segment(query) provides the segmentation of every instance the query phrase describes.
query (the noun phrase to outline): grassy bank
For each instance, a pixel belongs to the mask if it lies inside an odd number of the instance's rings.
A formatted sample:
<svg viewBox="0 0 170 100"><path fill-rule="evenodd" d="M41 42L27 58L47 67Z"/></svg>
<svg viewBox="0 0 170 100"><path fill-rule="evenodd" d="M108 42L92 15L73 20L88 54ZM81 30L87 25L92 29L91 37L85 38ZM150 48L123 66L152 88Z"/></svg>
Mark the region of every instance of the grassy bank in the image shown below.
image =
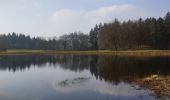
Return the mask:
<svg viewBox="0 0 170 100"><path fill-rule="evenodd" d="M0 52L0 55L22 55L27 54L42 55L44 54L49 55L54 54L52 55L57 54L70 54L85 55L111 55L115 56L113 55L124 56L170 56L170 50L133 50L129 51L131 50L127 51L111 51L107 50L91 51L60 51L44 50L8 50L5 52Z"/></svg>

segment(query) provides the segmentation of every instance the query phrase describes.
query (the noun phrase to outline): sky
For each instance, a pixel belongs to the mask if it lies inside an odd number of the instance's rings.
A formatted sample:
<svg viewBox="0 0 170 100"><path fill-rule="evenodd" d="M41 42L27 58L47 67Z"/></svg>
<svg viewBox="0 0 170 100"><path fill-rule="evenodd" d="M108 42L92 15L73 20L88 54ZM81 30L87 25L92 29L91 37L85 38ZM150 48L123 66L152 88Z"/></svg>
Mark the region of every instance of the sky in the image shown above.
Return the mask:
<svg viewBox="0 0 170 100"><path fill-rule="evenodd" d="M90 30L92 28L97 24L101 22L102 23L112 22L115 18L119 19L120 21L124 21L129 19L134 20L139 18L156 17L156 18L160 17L164 17L167 12L170 11L170 0L0 0L0 34L7 34L13 32L22 33L27 35L36 36L47 37L51 37L56 36L56 37L73 32L78 31L80 31L84 33L88 33Z"/></svg>

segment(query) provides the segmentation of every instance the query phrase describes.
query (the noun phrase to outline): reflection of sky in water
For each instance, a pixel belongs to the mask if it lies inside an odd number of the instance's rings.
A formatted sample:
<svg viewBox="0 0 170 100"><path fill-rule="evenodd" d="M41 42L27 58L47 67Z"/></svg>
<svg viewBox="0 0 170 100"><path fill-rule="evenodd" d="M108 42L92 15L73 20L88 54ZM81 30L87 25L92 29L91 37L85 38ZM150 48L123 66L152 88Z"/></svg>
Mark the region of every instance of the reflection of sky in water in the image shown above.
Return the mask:
<svg viewBox="0 0 170 100"><path fill-rule="evenodd" d="M31 66L31 68L14 72L6 70L0 71L0 100L54 100L58 99L67 100L76 100L74 99L81 100L87 100L91 99L92 100L96 99L101 100L109 100L116 99L123 100L130 99L128 100L143 99L147 100L146 99L150 100L155 98L148 95L148 91L142 90L136 90L135 88L128 84L122 82L116 85L103 81L97 80L90 74L89 70L85 70L80 72L74 72L67 69L62 69L62 66L55 65L49 64L45 64L40 67L36 66ZM62 87L58 85L58 83L64 80L77 78L78 77L90 77L90 79L86 81L75 84L70 85L72 86L66 87Z"/></svg>
<svg viewBox="0 0 170 100"><path fill-rule="evenodd" d="M103 94L115 96L125 96L123 97L130 96L136 96L145 95L147 94L146 91L142 90L136 90L135 88L128 84L124 83L123 82L118 84L119 85L114 85L109 83L97 80L96 80L93 78L91 79L90 80L78 83L72 84L68 86L63 87L58 84L55 84L55 87L54 87L56 90L57 91L65 93L77 92L82 91L92 91L97 92L101 94Z"/></svg>

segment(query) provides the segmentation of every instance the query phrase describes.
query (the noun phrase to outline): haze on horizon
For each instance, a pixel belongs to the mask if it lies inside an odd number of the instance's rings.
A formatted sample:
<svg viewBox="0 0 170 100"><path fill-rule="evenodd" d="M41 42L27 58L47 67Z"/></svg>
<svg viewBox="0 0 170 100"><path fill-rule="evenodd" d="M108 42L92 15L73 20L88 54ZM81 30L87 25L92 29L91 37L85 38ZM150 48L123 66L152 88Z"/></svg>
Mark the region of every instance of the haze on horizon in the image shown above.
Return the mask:
<svg viewBox="0 0 170 100"><path fill-rule="evenodd" d="M109 22L117 18L122 21L130 19L134 19L150 17L163 17L169 10L170 12L170 5L169 7L170 1L168 0L132 0L95 0L91 1L87 0L0 0L0 34L6 34L12 32L25 33L23 34L34 36L41 36L45 37L58 36L76 31L80 31L85 33L89 32L91 28L93 28L95 24L107 22Z"/></svg>

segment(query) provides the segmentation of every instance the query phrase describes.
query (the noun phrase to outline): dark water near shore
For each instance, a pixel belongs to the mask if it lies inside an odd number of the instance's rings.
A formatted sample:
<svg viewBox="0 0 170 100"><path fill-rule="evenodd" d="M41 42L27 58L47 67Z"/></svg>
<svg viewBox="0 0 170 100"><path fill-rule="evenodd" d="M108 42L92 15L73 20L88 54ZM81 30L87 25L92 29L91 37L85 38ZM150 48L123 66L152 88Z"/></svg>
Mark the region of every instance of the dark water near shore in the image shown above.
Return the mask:
<svg viewBox="0 0 170 100"><path fill-rule="evenodd" d="M165 76L170 75L170 57L129 57L107 56L80 56L76 55L62 56L37 56L29 55L25 56L21 55L19 56L0 56L0 100L114 100L157 100L156 96L150 95L152 94L149 89L145 89L139 88L138 84L135 84L134 81L151 75L158 74Z"/></svg>

